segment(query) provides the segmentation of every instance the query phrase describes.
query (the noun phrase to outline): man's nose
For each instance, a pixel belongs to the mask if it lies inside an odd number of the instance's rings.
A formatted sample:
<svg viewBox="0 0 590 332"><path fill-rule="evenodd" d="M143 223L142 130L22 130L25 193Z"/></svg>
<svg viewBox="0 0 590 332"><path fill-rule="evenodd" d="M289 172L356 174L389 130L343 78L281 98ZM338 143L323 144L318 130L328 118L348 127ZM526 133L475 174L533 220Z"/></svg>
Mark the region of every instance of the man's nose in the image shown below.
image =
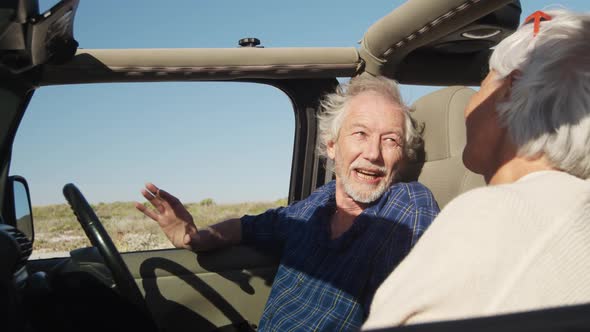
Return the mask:
<svg viewBox="0 0 590 332"><path fill-rule="evenodd" d="M379 137L368 140L367 141L365 147L364 155L365 159L369 160L370 161L376 161L380 159L381 157L381 143Z"/></svg>

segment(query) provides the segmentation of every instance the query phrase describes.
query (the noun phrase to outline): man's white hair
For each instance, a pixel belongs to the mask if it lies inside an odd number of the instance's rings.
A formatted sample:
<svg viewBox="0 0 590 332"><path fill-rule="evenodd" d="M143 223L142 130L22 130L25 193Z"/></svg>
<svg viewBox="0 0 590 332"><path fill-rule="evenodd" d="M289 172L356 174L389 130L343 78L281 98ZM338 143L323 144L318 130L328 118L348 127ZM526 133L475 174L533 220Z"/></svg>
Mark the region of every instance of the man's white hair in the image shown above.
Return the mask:
<svg viewBox="0 0 590 332"><path fill-rule="evenodd" d="M398 85L394 80L381 76L362 75L351 79L348 83L343 83L338 86L335 92L325 96L320 103L321 109L318 115L319 125L319 138L317 150L320 156L328 159L327 152L327 146L330 141L334 142L338 139L340 129L347 110L347 106L352 98L364 92L373 92L387 98L400 105L405 117L405 126L404 130L405 134L403 147L405 157L411 160L416 159L417 152L421 147L423 143L420 130L417 127L416 121L411 117L409 109L402 100Z"/></svg>
<svg viewBox="0 0 590 332"><path fill-rule="evenodd" d="M540 22L538 34L534 36L534 22L522 25L518 30L499 44L494 51L490 60L490 70L496 71L498 79L503 79L512 74L514 79L509 100L498 105L499 116L517 147L519 156L530 157L544 155L553 166L575 176L585 179L590 178L590 15L586 13L575 13L564 10L545 11L552 19Z"/></svg>

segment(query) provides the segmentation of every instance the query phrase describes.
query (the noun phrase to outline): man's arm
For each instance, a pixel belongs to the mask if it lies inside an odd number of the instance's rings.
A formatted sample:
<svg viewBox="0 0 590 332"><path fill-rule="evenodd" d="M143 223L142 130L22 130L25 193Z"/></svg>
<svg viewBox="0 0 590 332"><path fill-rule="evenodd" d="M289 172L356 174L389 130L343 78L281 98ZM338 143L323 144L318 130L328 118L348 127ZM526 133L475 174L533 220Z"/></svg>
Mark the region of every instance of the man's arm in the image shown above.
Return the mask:
<svg viewBox="0 0 590 332"><path fill-rule="evenodd" d="M205 251L229 246L241 243L241 224L240 219L229 219L208 227L202 230L198 230L191 215L178 198L148 182L142 191L142 195L151 203L155 210L153 210L140 203L136 202L135 207L145 215L157 222L167 237L175 247L189 249L195 251Z"/></svg>
<svg viewBox="0 0 590 332"><path fill-rule="evenodd" d="M239 244L241 241L241 220L237 218L226 220L210 226L204 229L197 231L196 236L192 237L191 240L190 245L193 251L206 251Z"/></svg>

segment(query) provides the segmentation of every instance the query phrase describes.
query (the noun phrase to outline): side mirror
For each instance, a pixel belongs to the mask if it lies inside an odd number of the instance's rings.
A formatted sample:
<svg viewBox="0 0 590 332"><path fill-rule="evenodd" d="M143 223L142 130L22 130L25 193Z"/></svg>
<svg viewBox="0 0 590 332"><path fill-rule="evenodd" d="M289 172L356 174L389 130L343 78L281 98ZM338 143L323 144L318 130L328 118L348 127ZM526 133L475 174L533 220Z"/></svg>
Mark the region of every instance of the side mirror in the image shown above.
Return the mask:
<svg viewBox="0 0 590 332"><path fill-rule="evenodd" d="M26 179L20 176L13 175L8 178L8 185L7 198L8 205L7 207L8 217L10 221L14 221L14 226L26 235L32 243L34 239L34 233L33 220L29 188Z"/></svg>

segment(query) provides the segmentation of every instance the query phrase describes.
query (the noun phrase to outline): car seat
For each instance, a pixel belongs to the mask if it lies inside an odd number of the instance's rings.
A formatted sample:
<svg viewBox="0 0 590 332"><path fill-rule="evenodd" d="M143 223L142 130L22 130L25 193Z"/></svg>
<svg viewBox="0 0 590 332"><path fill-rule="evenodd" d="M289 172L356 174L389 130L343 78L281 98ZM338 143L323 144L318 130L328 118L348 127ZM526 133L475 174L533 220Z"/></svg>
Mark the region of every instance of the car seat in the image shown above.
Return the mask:
<svg viewBox="0 0 590 332"><path fill-rule="evenodd" d="M464 109L475 90L462 86L452 86L437 90L418 99L412 106L412 115L418 122L423 124L424 150L419 153L418 162L410 166L413 177L428 187L433 193L441 209L453 198L468 190L485 185L484 177L469 171L462 163L462 152L466 142L466 134L464 118Z"/></svg>

